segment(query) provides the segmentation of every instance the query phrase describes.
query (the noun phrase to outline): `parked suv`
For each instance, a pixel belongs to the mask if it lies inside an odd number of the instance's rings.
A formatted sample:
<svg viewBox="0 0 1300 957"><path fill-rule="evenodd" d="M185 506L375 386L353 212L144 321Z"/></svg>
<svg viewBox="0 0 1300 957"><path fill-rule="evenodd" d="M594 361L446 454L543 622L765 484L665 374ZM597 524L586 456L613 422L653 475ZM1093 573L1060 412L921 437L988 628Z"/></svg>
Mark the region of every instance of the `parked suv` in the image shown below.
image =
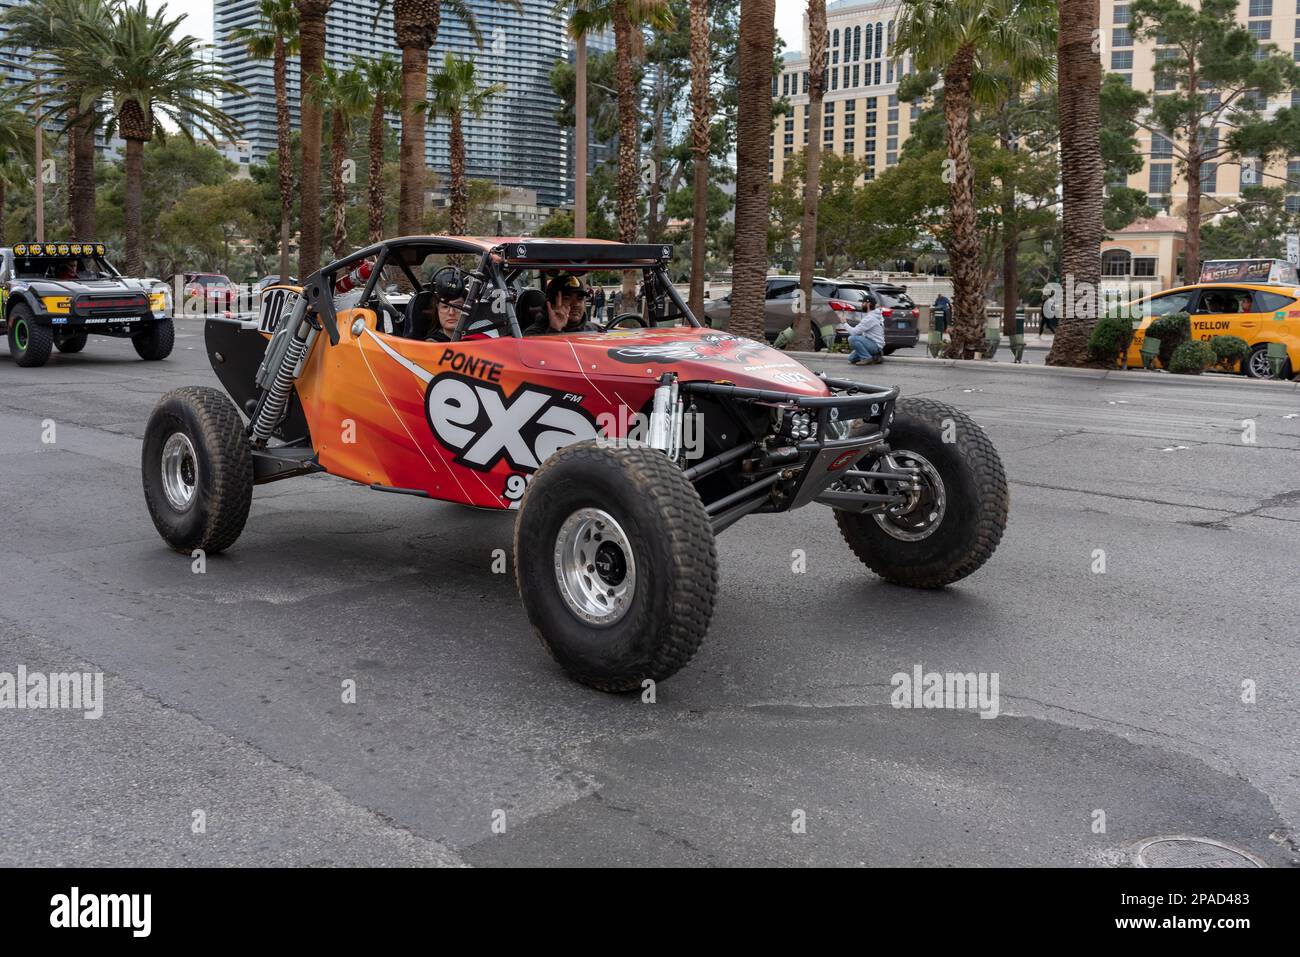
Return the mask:
<svg viewBox="0 0 1300 957"><path fill-rule="evenodd" d="M800 287L799 276L776 276L767 278L764 314L764 333L770 342L793 323ZM814 278L811 308L811 318L816 326L838 326L840 322L837 313L853 311L859 307L857 303L836 298L835 294L840 285L824 278ZM731 293L719 299L707 301L705 307L705 322L713 328L724 330L728 328L731 314Z"/></svg>
<svg viewBox="0 0 1300 957"><path fill-rule="evenodd" d="M236 289L232 281L226 275L213 273L184 273L183 278L182 294L185 300L199 299L203 301L205 313L223 312L235 308Z"/></svg>
<svg viewBox="0 0 1300 957"><path fill-rule="evenodd" d="M919 311L902 286L856 281L842 281L814 278L811 314L815 326L834 326L837 338L844 338L844 313L866 310L865 300L869 294L876 299L884 314L885 334L885 353L890 355L895 349L914 347L918 338L917 330ZM792 323L799 290L799 276L776 276L767 278L764 317L766 338L772 341ZM728 329L731 311L731 299L729 295L705 303L705 321L714 329Z"/></svg>
<svg viewBox="0 0 1300 957"><path fill-rule="evenodd" d="M919 309L907 294L905 287L893 284L868 282L853 282L836 284L835 299L855 302L863 309L862 303L868 293L874 298L883 313L885 340L884 353L888 355L899 349L911 348L917 344L919 337ZM841 329L837 331L837 339L845 337L846 333Z"/></svg>

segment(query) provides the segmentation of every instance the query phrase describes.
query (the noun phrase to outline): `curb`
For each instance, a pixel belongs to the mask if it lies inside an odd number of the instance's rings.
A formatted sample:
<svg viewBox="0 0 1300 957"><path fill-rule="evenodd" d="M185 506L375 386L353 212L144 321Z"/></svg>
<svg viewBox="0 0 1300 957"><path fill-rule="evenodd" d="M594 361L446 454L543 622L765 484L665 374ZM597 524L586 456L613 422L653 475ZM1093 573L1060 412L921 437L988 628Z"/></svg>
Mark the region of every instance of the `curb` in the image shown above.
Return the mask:
<svg viewBox="0 0 1300 957"><path fill-rule="evenodd" d="M1273 388L1281 387L1300 392L1300 382L1248 378L1241 375L1222 373L1204 373L1200 376L1182 375L1134 369L1126 370L1089 369L981 360L940 359L925 357L890 356L886 359L881 368L894 363L936 366L1013 374L1020 372L1029 374L1095 380L1102 380L1115 377L1123 381L1135 381L1166 382L1170 384L1217 387L1224 382L1253 387ZM841 358L844 354L819 352L791 352L786 353L800 358L829 362L833 356L847 366L847 357Z"/></svg>

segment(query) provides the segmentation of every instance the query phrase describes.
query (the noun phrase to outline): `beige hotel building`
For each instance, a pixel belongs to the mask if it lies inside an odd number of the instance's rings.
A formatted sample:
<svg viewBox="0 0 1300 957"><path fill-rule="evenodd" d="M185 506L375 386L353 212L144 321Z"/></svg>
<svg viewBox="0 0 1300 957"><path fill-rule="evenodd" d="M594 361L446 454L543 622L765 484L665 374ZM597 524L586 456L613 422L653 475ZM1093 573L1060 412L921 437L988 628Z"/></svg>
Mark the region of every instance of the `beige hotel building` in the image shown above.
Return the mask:
<svg viewBox="0 0 1300 957"><path fill-rule="evenodd" d="M898 79L911 67L906 58L897 70L891 57L898 0L839 0L827 6L828 35L827 82L823 115L818 123L808 116L807 82L809 66L805 53L787 52L773 95L787 98L792 112L776 119L770 145L769 168L774 183L782 178L786 159L802 150L814 128L820 128L824 150L866 158L869 167L865 180L895 162L918 109L897 100ZM1169 141L1139 128L1137 136L1146 164L1128 178L1127 185L1148 192L1153 217L1159 218L1164 236L1156 253L1151 230L1138 224L1133 238L1118 233L1104 246L1104 270L1112 279L1155 279L1167 284L1175 280L1182 243L1174 220L1185 213L1186 187ZM1245 186L1288 187L1287 209L1300 213L1300 157L1289 157L1262 167L1255 162L1206 164L1202 172L1203 203L1207 212L1234 203ZM1152 70L1162 51L1156 42L1137 42L1131 33L1129 0L1101 0L1102 67L1125 78L1134 88L1159 93ZM1237 17L1261 43L1271 43L1300 62L1300 0L1239 0ZM1300 104L1300 90L1268 102L1266 111ZM1131 245L1134 256L1123 255Z"/></svg>
<svg viewBox="0 0 1300 957"><path fill-rule="evenodd" d="M898 81L903 74L890 57L899 3L895 0L841 0L827 4L827 79L822 118L808 116L809 63L805 53L789 52L784 56L781 74L774 80L774 96L787 98L793 113L776 118L769 151L769 169L774 182L782 179L786 159L802 151L810 136L819 128L824 150L866 159L869 167L864 179L873 179L877 171L896 162L901 143L906 139L914 113L920 111L896 99ZM807 47L807 23L805 15L804 36ZM906 71L911 62L899 64Z"/></svg>

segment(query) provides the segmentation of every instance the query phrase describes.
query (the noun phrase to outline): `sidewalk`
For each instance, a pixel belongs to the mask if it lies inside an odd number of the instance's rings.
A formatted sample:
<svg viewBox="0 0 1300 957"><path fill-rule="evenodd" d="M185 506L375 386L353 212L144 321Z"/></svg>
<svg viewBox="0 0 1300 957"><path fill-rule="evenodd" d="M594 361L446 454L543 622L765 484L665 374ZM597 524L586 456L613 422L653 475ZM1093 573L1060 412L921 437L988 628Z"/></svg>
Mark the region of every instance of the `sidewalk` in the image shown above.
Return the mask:
<svg viewBox="0 0 1300 957"><path fill-rule="evenodd" d="M848 353L790 351L786 353L801 359L843 364L846 372L851 369L880 370L892 365L940 366L972 372L1024 373L1033 376L1053 376L1066 378L1099 379L1115 378L1119 381L1142 381L1191 386L1219 386L1234 384L1250 388L1271 388L1284 387L1300 392L1300 380L1251 379L1238 374L1206 371L1200 375L1174 375L1162 370L1077 368L1002 361L1004 350L1000 349L996 359L990 360L933 358L922 352L885 357L882 366L848 366Z"/></svg>
<svg viewBox="0 0 1300 957"><path fill-rule="evenodd" d="M1025 349L1050 350L1054 341L1054 334L1050 333L1041 336L1037 333L1027 332L1025 336ZM925 348L929 330L921 330L917 348L921 349ZM1001 342L1000 349L1009 349L1008 337L1004 335Z"/></svg>

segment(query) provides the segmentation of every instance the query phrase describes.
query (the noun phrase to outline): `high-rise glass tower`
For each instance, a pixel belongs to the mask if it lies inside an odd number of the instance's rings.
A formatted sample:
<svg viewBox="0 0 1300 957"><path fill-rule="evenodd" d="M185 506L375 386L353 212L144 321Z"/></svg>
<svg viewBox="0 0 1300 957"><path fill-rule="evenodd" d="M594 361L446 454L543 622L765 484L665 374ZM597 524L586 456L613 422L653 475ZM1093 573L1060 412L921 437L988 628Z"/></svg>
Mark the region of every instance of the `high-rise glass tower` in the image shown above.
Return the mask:
<svg viewBox="0 0 1300 957"><path fill-rule="evenodd" d="M32 52L27 48L12 49L6 46L0 46L0 78L6 86L25 82L31 79L32 75L24 65ZM0 0L0 14L1 14L30 0ZM0 27L0 40L2 40L6 28Z"/></svg>
<svg viewBox="0 0 1300 957"><path fill-rule="evenodd" d="M550 86L549 75L556 61L567 55L569 44L562 19L552 13L553 0L519 0L519 6L499 0L468 0L484 42L481 47L474 43L466 26L444 10L437 42L430 52L430 72L438 70L447 52L474 62L481 84L503 83L505 90L492 98L482 118L464 118L468 175L536 191L540 204L558 205L565 201L569 134L554 120L559 101ZM251 60L241 45L228 39L233 28L257 24L257 0L225 0L214 5L214 39L227 77L249 90L249 96L223 98L223 108L241 121L255 161L261 161L276 148L275 100L272 62ZM327 17L326 60L345 67L353 55L374 59L386 53L401 57L394 40L391 2L377 18L378 0L334 0ZM445 174L449 169L449 125L445 119L428 123L426 162L431 169ZM291 58L287 82L292 123L296 129L300 91L297 58ZM398 116L389 119L397 127Z"/></svg>

